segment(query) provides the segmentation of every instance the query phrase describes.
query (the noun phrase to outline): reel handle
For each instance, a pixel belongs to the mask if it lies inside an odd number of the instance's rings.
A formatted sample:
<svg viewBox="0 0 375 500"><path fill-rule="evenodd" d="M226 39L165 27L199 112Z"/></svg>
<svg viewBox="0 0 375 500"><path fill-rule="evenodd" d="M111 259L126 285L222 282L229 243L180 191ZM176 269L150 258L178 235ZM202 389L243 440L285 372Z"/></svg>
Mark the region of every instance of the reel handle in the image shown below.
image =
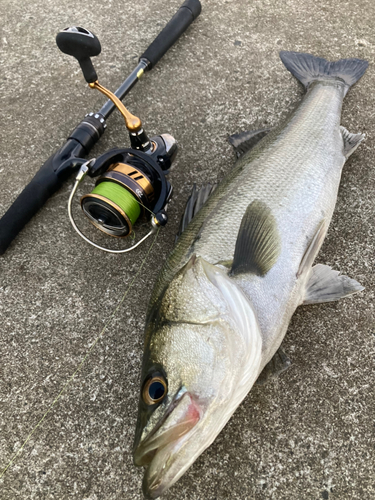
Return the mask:
<svg viewBox="0 0 375 500"><path fill-rule="evenodd" d="M199 15L201 11L201 5L199 0L186 0L173 17L155 39L142 55L139 60L146 59L149 63L147 70L151 70L169 49L186 30L190 25Z"/></svg>
<svg viewBox="0 0 375 500"><path fill-rule="evenodd" d="M88 84L95 82L98 78L90 58L99 55L101 51L101 46L98 38L92 33L90 31L80 27L71 27L65 29L59 33L56 38L57 47L64 53L75 57L78 61L81 67L84 76Z"/></svg>

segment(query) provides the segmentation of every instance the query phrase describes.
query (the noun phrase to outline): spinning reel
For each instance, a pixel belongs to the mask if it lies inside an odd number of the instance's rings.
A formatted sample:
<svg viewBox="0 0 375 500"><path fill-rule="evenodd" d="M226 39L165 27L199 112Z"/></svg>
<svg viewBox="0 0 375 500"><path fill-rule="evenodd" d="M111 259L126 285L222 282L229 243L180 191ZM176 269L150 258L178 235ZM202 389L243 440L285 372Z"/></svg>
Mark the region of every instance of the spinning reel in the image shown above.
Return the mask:
<svg viewBox="0 0 375 500"><path fill-rule="evenodd" d="M80 65L85 79L91 88L98 90L111 100L122 115L129 133L131 148L115 148L94 159L84 162L79 170L68 204L69 216L73 226L80 236L95 247L111 253L122 253L131 251L167 222L166 208L172 194L172 187L166 178L168 172L177 153L177 143L171 135L165 134L149 138L146 133L139 118L129 112L118 97L99 83L97 75L90 58L100 54L101 46L97 37L88 30L78 27L72 27L64 30L57 35L56 42L61 51L76 58ZM95 187L92 191L81 198L81 206L84 213L93 225L110 236L125 237L133 234L133 228L138 219L149 219L151 223L151 230L145 237L129 248L121 250L113 250L97 245L83 234L78 228L73 218L71 209L73 198L80 183L86 174L93 178L98 177ZM99 121L105 128L105 118L98 113L90 113L86 118L89 125L91 120ZM140 77L141 68L136 77ZM147 61L143 61L146 68Z"/></svg>

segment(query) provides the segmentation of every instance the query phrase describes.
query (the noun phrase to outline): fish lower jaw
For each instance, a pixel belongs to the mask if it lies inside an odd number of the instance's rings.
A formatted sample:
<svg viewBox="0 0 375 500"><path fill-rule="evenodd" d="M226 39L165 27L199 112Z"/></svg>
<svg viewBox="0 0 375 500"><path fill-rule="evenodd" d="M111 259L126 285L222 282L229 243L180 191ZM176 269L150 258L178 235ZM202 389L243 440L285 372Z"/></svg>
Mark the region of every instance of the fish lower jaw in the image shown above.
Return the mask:
<svg viewBox="0 0 375 500"><path fill-rule="evenodd" d="M183 392L173 410L168 412L166 418L164 418L160 427L143 442L139 446L135 452L134 459L135 464L146 467L143 483L143 491L146 498L157 498L173 484L174 484L192 462L185 464L181 467L180 463L178 459L182 448L187 441L192 439L198 424L202 417L202 409L196 401L194 397L188 392Z"/></svg>
<svg viewBox="0 0 375 500"><path fill-rule="evenodd" d="M173 465L173 457L179 452L185 441L190 440L195 429L193 427L189 432L173 442L165 445L155 450L146 468L143 480L142 487L143 493L146 499L155 499L159 497L175 483L183 474L193 461L181 470L181 468L169 474Z"/></svg>

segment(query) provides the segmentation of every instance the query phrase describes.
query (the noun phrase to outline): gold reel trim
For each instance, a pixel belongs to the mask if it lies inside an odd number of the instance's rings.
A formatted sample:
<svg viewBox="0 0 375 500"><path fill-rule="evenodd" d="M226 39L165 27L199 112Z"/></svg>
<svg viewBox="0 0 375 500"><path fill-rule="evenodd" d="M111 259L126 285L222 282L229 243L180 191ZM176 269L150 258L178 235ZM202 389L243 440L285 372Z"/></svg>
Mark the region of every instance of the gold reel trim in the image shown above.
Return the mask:
<svg viewBox="0 0 375 500"><path fill-rule="evenodd" d="M118 172L129 177L141 187L145 193L149 201L152 201L154 194L154 189L150 181L146 175L142 172L136 168L130 165L123 163L118 162L114 164L109 168L107 172L112 172L110 171ZM119 184L120 183L130 191L137 197L139 196L128 186L116 180Z"/></svg>

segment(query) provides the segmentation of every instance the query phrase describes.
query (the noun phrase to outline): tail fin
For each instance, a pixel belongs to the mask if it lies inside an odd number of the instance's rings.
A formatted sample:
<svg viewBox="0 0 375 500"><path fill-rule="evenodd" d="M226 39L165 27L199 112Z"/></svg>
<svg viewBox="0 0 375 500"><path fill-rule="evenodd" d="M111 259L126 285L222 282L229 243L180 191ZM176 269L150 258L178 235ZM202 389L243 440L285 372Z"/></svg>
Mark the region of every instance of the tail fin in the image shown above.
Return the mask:
<svg viewBox="0 0 375 500"><path fill-rule="evenodd" d="M285 51L280 51L280 57L286 68L307 88L314 81L324 79L339 79L345 82L346 86L346 93L350 86L359 80L365 72L368 66L368 62L364 60L354 58L348 59L343 59L334 62L330 62L322 58L316 57L310 54Z"/></svg>

